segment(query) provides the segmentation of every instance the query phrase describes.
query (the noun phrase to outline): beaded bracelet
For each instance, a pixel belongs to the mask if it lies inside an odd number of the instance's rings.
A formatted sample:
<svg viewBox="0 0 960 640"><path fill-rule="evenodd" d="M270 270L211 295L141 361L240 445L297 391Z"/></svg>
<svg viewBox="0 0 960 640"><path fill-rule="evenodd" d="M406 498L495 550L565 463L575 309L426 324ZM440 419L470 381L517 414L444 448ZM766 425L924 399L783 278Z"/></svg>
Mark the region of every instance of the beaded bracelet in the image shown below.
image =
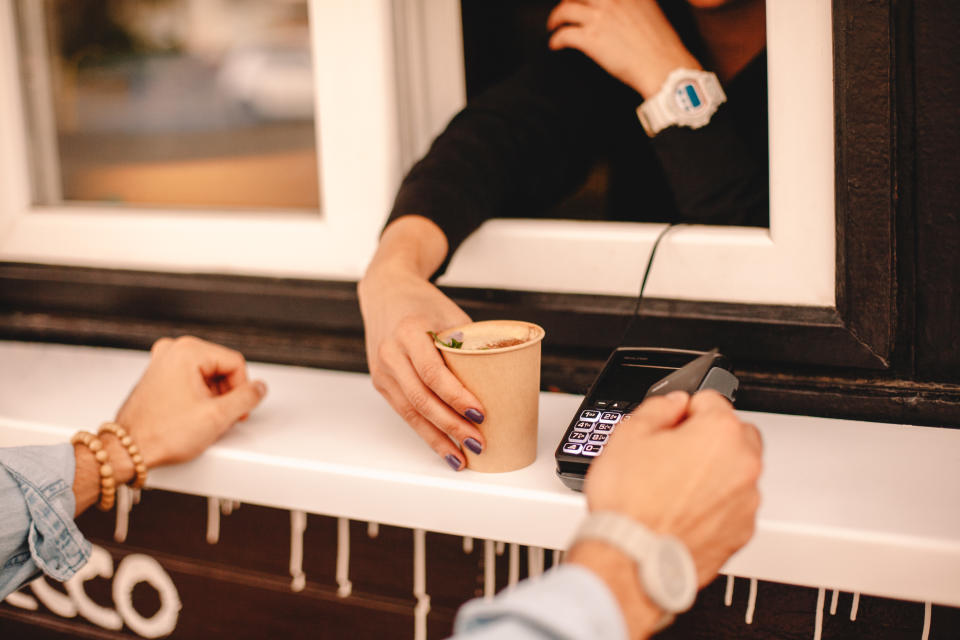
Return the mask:
<svg viewBox="0 0 960 640"><path fill-rule="evenodd" d="M73 445L81 444L86 447L93 453L96 460L100 465L100 496L98 508L103 511L108 511L113 507L116 497L116 486L113 467L110 462L109 454L105 449L101 440L91 433L84 431L79 431L70 439Z"/></svg>
<svg viewBox="0 0 960 640"><path fill-rule="evenodd" d="M97 435L101 435L105 432L112 432L126 449L134 466L135 475L129 484L130 488L138 489L142 488L145 484L147 476L147 468L139 448L125 429L125 428L118 424L113 422L108 422L101 425Z"/></svg>

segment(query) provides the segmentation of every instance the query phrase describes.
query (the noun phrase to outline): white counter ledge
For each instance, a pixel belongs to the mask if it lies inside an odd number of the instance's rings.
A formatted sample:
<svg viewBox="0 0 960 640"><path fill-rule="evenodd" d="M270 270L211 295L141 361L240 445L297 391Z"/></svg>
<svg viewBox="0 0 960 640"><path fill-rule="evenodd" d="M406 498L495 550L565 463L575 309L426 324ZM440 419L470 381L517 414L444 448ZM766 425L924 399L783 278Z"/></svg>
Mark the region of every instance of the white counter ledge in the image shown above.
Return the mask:
<svg viewBox="0 0 960 640"><path fill-rule="evenodd" d="M547 548L565 548L585 508L582 496L567 489L554 475L553 451L581 397L542 392L538 459L529 468L506 474L453 473L392 411L362 374L253 363L251 374L266 381L270 391L261 406L195 462L152 472L147 486L192 494L230 498L245 502ZM763 498L755 538L723 568L726 574L960 607L960 430L919 427L743 412L764 433L765 468L761 483ZM90 429L111 418L147 363L147 352L0 341L0 446L64 442L76 429Z"/></svg>

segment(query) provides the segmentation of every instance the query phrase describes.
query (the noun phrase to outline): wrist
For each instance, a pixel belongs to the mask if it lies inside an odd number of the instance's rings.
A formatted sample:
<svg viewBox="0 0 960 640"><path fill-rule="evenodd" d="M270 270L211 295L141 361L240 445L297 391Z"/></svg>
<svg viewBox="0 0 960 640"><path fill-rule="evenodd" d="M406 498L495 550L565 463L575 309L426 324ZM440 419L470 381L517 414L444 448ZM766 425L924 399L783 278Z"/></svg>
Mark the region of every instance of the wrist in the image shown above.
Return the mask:
<svg viewBox="0 0 960 640"><path fill-rule="evenodd" d="M661 90L669 74L676 69L684 69L703 70L702 64L678 42L676 46L649 61L645 60L642 65L638 65L629 84L646 100L655 95Z"/></svg>
<svg viewBox="0 0 960 640"><path fill-rule="evenodd" d="M565 561L585 567L604 581L618 602L628 628L630 639L647 638L655 631L663 613L650 599L642 588L638 579L635 562L627 555L613 546L604 542L595 540L580 540L567 552Z"/></svg>
<svg viewBox="0 0 960 640"><path fill-rule="evenodd" d="M381 236L380 243L366 274L376 276L381 273L403 273L423 279L429 278L439 267L446 256L448 245L445 234L433 221L418 215L405 215L395 220L388 225Z"/></svg>

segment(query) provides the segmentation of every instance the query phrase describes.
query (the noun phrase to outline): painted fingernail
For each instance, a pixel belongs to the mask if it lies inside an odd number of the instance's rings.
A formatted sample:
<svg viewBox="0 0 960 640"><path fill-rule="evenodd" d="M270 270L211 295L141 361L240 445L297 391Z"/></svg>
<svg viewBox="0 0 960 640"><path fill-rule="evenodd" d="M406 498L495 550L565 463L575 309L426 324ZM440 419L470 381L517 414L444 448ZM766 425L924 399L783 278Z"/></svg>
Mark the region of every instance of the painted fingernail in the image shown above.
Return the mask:
<svg viewBox="0 0 960 640"><path fill-rule="evenodd" d="M484 420L484 415L476 409L472 408L468 408L464 413L465 417L476 424L481 424Z"/></svg>
<svg viewBox="0 0 960 640"><path fill-rule="evenodd" d="M480 454L482 451L482 446L475 438L469 437L463 440L463 444L471 451L475 454Z"/></svg>
<svg viewBox="0 0 960 640"><path fill-rule="evenodd" d="M445 460L452 469L456 471L459 471L461 467L461 461L457 457L452 454L448 454L445 458Z"/></svg>

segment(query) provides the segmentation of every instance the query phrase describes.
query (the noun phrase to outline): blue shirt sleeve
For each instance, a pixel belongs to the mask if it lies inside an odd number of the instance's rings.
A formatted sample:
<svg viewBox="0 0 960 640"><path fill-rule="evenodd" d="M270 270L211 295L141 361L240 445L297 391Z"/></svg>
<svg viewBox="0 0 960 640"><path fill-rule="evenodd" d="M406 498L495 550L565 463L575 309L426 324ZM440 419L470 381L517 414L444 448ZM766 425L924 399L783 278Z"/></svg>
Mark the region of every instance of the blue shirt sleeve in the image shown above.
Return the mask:
<svg viewBox="0 0 960 640"><path fill-rule="evenodd" d="M75 501L72 486L75 470L74 447L68 443L50 446L0 448L0 531L0 600L42 572L59 581L66 581L88 560L92 546L82 535L74 522Z"/></svg>
<svg viewBox="0 0 960 640"><path fill-rule="evenodd" d="M512 588L506 590L490 601L475 599L465 604L458 613L455 622L453 640L627 640L627 628L618 604L606 584L587 569L574 565L564 565L547 572L539 578L522 582Z"/></svg>

